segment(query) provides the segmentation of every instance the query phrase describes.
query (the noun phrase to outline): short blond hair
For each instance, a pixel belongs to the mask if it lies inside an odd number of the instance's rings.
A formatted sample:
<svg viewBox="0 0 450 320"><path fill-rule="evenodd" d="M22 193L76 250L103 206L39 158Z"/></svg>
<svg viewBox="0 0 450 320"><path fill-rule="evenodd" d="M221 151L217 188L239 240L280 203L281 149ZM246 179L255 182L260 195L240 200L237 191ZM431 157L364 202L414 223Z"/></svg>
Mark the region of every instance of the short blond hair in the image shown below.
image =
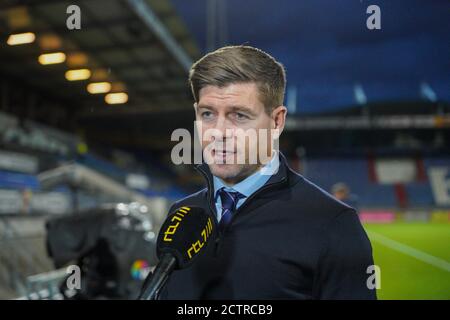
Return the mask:
<svg viewBox="0 0 450 320"><path fill-rule="evenodd" d="M270 55L263 51L254 47L240 45L242 46L229 46L221 48L204 56L192 65L189 74L189 82L195 102L199 102L199 93L202 88L209 85L216 86L221 88L233 83L254 83L258 86L260 100L264 105L266 111L269 115L273 109L283 104L285 92L286 80L286 74L283 65L277 61Z"/></svg>

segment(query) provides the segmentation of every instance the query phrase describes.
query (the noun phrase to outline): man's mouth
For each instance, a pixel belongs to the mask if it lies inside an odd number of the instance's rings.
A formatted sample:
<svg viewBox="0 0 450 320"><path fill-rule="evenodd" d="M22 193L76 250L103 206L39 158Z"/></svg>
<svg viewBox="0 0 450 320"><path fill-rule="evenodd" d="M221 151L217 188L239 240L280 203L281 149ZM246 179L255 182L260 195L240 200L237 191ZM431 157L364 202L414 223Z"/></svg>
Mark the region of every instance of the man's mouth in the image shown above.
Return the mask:
<svg viewBox="0 0 450 320"><path fill-rule="evenodd" d="M228 150L218 149L214 149L213 151L214 153L223 154L232 154L236 153L236 151Z"/></svg>
<svg viewBox="0 0 450 320"><path fill-rule="evenodd" d="M228 159L236 154L236 152L235 151L225 150L220 150L214 149L212 153L213 156L216 160L217 161L221 163L224 162L225 159Z"/></svg>
<svg viewBox="0 0 450 320"><path fill-rule="evenodd" d="M213 152L214 154L221 155L227 155L234 154L237 152L228 150L222 150L214 149Z"/></svg>

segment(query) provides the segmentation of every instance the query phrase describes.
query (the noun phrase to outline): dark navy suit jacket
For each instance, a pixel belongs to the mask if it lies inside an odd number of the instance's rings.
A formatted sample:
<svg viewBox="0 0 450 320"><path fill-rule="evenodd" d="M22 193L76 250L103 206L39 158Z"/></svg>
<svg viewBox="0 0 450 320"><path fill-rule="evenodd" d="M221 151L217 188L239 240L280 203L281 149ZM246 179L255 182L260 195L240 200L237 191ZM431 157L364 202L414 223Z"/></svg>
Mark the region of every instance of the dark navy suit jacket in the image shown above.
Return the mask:
<svg viewBox="0 0 450 320"><path fill-rule="evenodd" d="M375 289L369 289L366 282L371 274L366 270L373 262L371 245L354 209L336 199L291 169L287 164L284 157L280 152L280 167L277 173L268 180L266 184L248 198L242 206L238 208L225 231L219 234L216 241L209 243L202 254L189 268L174 271L160 295L160 299L376 299ZM212 216L217 224L213 194L213 181L207 164L197 166L198 171L204 176L207 184L206 188L175 203L170 212L181 206L190 205L201 206Z"/></svg>

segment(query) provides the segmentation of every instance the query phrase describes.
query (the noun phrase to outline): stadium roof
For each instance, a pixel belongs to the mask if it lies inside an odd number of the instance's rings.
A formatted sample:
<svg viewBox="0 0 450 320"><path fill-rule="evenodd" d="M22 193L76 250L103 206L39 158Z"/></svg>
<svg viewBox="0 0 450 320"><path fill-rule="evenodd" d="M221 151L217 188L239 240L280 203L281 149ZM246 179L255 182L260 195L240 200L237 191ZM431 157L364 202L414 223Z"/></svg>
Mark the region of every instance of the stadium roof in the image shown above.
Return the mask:
<svg viewBox="0 0 450 320"><path fill-rule="evenodd" d="M191 105L186 80L187 67L199 52L191 37L173 9L169 1L151 0L81 0L77 1L49 0L7 0L0 3L0 34L4 40L0 48L0 72L51 95L67 101L67 107L76 108L82 113L90 114L124 112L131 113L137 110L148 112L162 110L176 110ZM88 93L86 86L90 82L108 81L112 84L111 92L127 92L129 100L126 106L114 106L113 110L105 108L104 94L96 95ZM33 32L36 38L36 42L25 45L8 46L5 41L9 35L22 32ZM67 8L74 3L81 9L81 29L69 30L65 23L72 12L68 15ZM37 59L42 53L61 52L66 55L65 63L42 66ZM89 81L67 81L65 74L66 70L86 68L92 72Z"/></svg>

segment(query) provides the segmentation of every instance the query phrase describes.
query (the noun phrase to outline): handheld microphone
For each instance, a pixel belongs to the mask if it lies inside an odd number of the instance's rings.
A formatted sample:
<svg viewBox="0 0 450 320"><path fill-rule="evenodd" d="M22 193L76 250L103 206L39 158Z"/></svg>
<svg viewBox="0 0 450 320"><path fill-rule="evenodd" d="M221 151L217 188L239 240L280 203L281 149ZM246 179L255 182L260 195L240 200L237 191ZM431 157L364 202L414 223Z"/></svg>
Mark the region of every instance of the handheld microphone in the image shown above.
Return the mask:
<svg viewBox="0 0 450 320"><path fill-rule="evenodd" d="M182 269L188 267L204 249L208 243L215 235L215 227L212 218L202 208L193 206L184 206L179 208L172 214L170 214L163 224L159 233L157 241L157 254L159 261L153 273L147 281L139 297L140 300L155 300L160 290L166 283L171 273L176 269Z"/></svg>

